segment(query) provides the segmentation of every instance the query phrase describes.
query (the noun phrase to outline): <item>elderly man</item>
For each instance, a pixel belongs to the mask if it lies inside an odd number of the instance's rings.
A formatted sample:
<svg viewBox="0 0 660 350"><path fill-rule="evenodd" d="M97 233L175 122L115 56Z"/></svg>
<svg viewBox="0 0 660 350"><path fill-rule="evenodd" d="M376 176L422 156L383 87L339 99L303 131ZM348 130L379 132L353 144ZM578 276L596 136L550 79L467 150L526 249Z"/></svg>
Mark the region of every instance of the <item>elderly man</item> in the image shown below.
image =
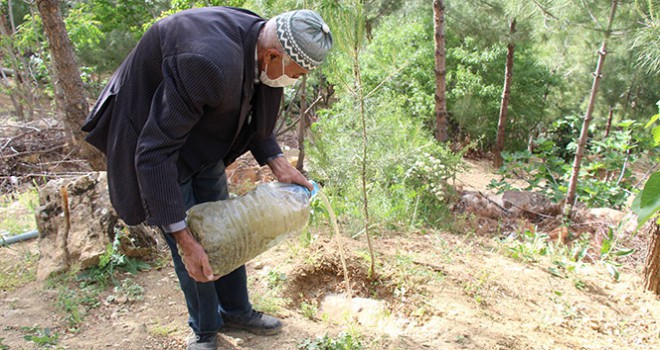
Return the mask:
<svg viewBox="0 0 660 350"><path fill-rule="evenodd" d="M114 207L127 224L147 223L161 227L171 250L176 272L189 310L189 324L195 334L189 341L188 349L216 349L216 331L224 327L234 327L265 335L277 334L282 328L281 320L253 310L248 298L246 270L244 266L224 276L214 275L203 247L195 240L186 226L186 210L197 203L226 199L228 195L225 167L248 150L261 165L268 164L279 181L299 184L313 189L305 177L285 160L273 134L284 86L291 85L300 77L321 64L333 44L329 28L317 13L307 10L287 12L266 21L248 10L225 7L212 7L184 11L161 20L152 26L110 79L83 126L88 133L86 140L106 154L110 196Z"/></svg>

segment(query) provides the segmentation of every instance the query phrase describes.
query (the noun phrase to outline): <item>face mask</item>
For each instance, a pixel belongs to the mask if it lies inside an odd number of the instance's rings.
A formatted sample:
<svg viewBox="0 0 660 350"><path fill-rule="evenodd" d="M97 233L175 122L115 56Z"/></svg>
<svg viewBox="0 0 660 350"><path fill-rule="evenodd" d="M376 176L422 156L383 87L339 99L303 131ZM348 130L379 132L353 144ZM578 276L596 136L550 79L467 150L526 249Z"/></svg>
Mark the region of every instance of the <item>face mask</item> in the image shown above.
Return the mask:
<svg viewBox="0 0 660 350"><path fill-rule="evenodd" d="M284 73L284 61L282 61L282 70L283 74L279 77L275 79L268 78L267 71L268 65L266 65L265 69L261 72L260 77L260 81L264 84L268 86L276 88L280 87L284 87L292 85L297 82L298 79L291 78Z"/></svg>

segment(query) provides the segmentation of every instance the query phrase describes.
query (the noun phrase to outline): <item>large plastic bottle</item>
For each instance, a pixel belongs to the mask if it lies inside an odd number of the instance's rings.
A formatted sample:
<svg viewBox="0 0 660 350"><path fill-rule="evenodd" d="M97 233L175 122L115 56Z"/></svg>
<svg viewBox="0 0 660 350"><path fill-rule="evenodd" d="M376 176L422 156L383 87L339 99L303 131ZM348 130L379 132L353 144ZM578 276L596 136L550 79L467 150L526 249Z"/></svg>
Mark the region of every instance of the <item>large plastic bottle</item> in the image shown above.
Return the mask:
<svg viewBox="0 0 660 350"><path fill-rule="evenodd" d="M308 222L310 214L309 200L319 187L314 183L315 190L311 192L303 186L275 182L258 185L255 189L242 196L227 200L197 204L187 211L187 223L194 237L201 243L208 255L214 275L224 276L277 244L293 233L301 232Z"/></svg>

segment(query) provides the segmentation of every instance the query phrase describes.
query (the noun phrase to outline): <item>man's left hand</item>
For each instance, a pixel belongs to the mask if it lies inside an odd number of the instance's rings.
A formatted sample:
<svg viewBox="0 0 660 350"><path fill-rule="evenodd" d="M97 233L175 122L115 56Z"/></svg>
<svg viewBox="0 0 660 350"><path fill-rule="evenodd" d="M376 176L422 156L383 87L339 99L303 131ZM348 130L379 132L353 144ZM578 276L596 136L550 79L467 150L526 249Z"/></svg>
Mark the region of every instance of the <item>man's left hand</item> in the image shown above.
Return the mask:
<svg viewBox="0 0 660 350"><path fill-rule="evenodd" d="M311 191L314 189L312 184L305 178L303 174L290 164L285 157L278 157L267 163L279 182L288 183L294 183L306 187Z"/></svg>

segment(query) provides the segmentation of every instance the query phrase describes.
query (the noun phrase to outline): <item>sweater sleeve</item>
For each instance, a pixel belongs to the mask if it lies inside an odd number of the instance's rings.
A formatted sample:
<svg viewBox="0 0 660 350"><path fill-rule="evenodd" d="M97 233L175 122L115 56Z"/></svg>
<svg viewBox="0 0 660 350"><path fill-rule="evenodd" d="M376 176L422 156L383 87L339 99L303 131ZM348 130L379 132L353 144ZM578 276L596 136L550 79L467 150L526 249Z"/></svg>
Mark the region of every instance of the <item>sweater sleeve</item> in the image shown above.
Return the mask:
<svg viewBox="0 0 660 350"><path fill-rule="evenodd" d="M176 164L180 149L185 143L192 128L198 123L206 106L217 106L222 97L225 80L222 69L202 55L189 53L165 57L162 65L163 79L152 100L148 119L139 137L135 160L140 191L147 218L147 222L152 225L166 225L184 220L186 213L185 203L177 181L177 168Z"/></svg>
<svg viewBox="0 0 660 350"><path fill-rule="evenodd" d="M251 152L256 161L262 166L266 164L267 160L277 155L282 153L281 149L276 140L275 134L273 133L261 141L251 144L250 149Z"/></svg>

